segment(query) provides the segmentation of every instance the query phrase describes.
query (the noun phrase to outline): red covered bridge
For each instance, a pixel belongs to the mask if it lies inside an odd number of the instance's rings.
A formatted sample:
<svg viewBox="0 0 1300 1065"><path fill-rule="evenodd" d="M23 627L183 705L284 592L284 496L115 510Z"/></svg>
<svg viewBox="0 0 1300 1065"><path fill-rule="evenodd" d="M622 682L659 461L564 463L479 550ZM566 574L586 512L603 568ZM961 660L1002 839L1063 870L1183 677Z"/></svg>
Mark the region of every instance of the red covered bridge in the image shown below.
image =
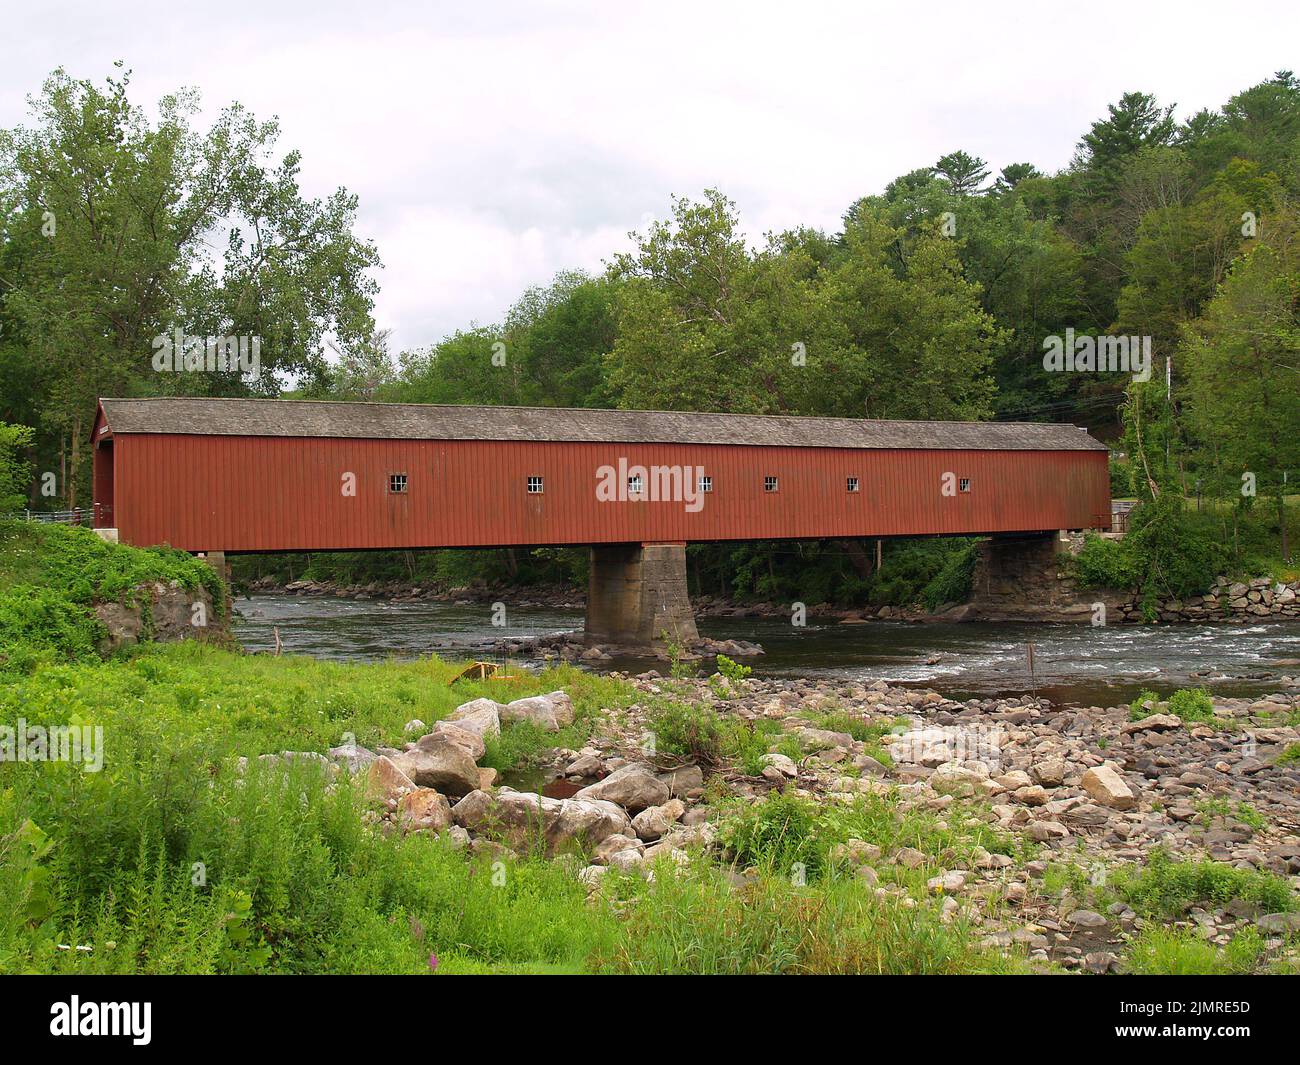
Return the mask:
<svg viewBox="0 0 1300 1065"><path fill-rule="evenodd" d="M682 547L686 542L1019 533L1109 527L1108 449L1079 428L1060 424L923 422L663 412L224 399L102 399L95 423L94 496L97 528L113 528L122 542L212 553L455 547L589 545L593 548L587 636L639 643L668 627L677 632L689 621Z"/></svg>

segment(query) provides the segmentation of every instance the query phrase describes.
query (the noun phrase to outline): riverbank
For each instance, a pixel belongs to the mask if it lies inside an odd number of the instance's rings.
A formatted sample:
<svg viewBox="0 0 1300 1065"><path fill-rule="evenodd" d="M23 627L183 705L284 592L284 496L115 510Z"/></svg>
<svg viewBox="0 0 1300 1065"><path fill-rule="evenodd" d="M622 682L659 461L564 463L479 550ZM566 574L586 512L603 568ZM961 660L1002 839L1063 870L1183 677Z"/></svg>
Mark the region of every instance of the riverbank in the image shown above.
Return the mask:
<svg viewBox="0 0 1300 1065"><path fill-rule="evenodd" d="M104 772L41 760L0 764L5 801L0 807L0 913L0 969L6 971L381 972L548 971L657 972L1292 971L1295 963L1298 697L1215 702L1204 721L1109 706L1067 710L1033 696L961 702L884 682L717 677L599 676L565 667L499 681L450 683L457 665L436 660L355 664L243 655L189 644L149 648L110 662L49 666L0 679L0 717L50 725L92 721L104 729ZM376 791L372 768L381 755L420 778L382 778L393 790ZM539 799L522 788L559 786L570 797ZM476 720L483 748L461 735ZM556 690L566 697L549 700L518 700ZM148 897L144 908L112 901Z"/></svg>

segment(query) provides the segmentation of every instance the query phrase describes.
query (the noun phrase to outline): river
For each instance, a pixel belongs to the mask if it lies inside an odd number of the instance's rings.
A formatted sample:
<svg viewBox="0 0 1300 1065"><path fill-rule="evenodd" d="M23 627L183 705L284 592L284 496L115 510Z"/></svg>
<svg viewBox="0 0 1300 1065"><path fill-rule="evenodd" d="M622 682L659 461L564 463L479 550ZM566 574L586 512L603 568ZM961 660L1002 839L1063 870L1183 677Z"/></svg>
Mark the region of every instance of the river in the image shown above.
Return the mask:
<svg viewBox="0 0 1300 1065"><path fill-rule="evenodd" d="M932 687L955 699L1035 691L1059 703L1114 705L1131 700L1144 686L1164 693L1173 688L1200 684L1225 697L1279 691L1281 676L1300 677L1300 622L1113 627L1005 623L915 624L883 621L857 625L812 622L799 629L780 619L700 618L700 634L719 639L745 639L760 642L768 653L749 662L758 675L878 679ZM235 634L246 650L266 652L274 648L274 630L278 628L284 652L346 661L415 657L433 652L453 657L495 658L486 649L496 638L536 636L581 628L582 612L547 609L511 611L508 628L493 628L488 604L459 606L437 601L403 602L262 594L236 602ZM601 669L664 669L663 661L620 659L602 665ZM1030 643L1035 646L1032 676L1027 662Z"/></svg>

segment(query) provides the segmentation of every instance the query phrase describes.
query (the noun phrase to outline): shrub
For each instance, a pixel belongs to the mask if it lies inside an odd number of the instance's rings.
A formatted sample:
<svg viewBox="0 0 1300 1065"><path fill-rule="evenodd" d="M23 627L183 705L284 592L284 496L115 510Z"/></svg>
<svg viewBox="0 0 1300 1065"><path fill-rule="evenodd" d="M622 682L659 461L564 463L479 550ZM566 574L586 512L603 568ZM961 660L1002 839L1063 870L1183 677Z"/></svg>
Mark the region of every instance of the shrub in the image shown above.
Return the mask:
<svg viewBox="0 0 1300 1065"><path fill-rule="evenodd" d="M1160 697L1157 692L1144 688L1130 704L1130 719L1136 721L1148 717L1155 713L1154 705L1160 701Z"/></svg>
<svg viewBox="0 0 1300 1065"><path fill-rule="evenodd" d="M1091 588L1132 589L1138 586L1141 576L1141 568L1132 546L1127 539L1117 540L1104 538L1094 533L1087 533L1085 537L1083 546L1074 557L1072 564L1075 578L1082 587Z"/></svg>
<svg viewBox="0 0 1300 1065"><path fill-rule="evenodd" d="M754 866L771 874L788 877L800 866L807 882L819 878L828 863L829 841L820 834L816 808L808 801L779 792L771 792L765 800L743 810L724 825L721 838L736 862L743 866Z"/></svg>
<svg viewBox="0 0 1300 1065"><path fill-rule="evenodd" d="M1212 699L1208 690L1203 688L1183 689L1173 692L1168 701L1168 710L1185 721L1209 722L1214 720Z"/></svg>
<svg viewBox="0 0 1300 1065"><path fill-rule="evenodd" d="M969 543L959 548L949 555L939 571L926 585L920 594L920 601L929 611L934 611L945 604L966 602L970 597L978 552L977 544Z"/></svg>
<svg viewBox="0 0 1300 1065"><path fill-rule="evenodd" d="M1090 533L1073 563L1075 577L1084 588L1109 588L1142 591L1149 607L1157 595L1182 597L1204 593L1215 577L1229 569L1230 555L1210 519L1188 512L1181 498L1167 491L1159 500L1149 501L1132 511L1129 531L1122 540L1110 540Z"/></svg>
<svg viewBox="0 0 1300 1065"><path fill-rule="evenodd" d="M1176 690L1168 697L1164 711L1175 715L1186 722L1214 722L1214 717L1212 697L1207 689L1202 688ZM1152 707L1161 700L1157 692L1145 689L1130 703L1130 719L1136 721L1158 712Z"/></svg>
<svg viewBox="0 0 1300 1065"><path fill-rule="evenodd" d="M0 593L0 661L0 669L10 668L18 672L28 672L38 657L35 652L50 650L67 659L89 656L94 653L97 641L105 634L104 627L86 606L71 602L57 590L25 586Z"/></svg>
<svg viewBox="0 0 1300 1065"><path fill-rule="evenodd" d="M710 765L720 763L723 751L723 726L719 717L705 706L665 698L661 698L654 703L646 714L646 723L654 738L656 752L685 757Z"/></svg>
<svg viewBox="0 0 1300 1065"><path fill-rule="evenodd" d="M1114 884L1118 892L1136 911L1145 916L1176 917L1195 904L1224 904L1236 900L1257 904L1266 912L1290 911L1296 908L1296 899L1288 883L1280 877L1209 860L1197 861L1174 860L1163 850L1158 848L1152 852L1147 865L1134 875L1122 869L1115 874Z"/></svg>
<svg viewBox="0 0 1300 1065"><path fill-rule="evenodd" d="M725 655L718 655L716 659L718 671L729 682L734 685L747 678L752 674L752 668L737 663Z"/></svg>

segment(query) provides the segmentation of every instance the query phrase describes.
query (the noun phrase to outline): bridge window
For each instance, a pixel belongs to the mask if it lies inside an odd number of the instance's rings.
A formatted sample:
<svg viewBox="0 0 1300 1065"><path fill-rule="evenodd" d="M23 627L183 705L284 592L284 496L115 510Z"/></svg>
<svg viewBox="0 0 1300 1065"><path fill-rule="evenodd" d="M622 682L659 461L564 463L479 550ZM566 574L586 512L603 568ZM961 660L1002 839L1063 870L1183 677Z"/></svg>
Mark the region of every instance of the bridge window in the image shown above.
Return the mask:
<svg viewBox="0 0 1300 1065"><path fill-rule="evenodd" d="M640 474L628 477L628 491L629 495L639 495L643 493L643 481Z"/></svg>
<svg viewBox="0 0 1300 1065"><path fill-rule="evenodd" d="M765 476L764 481L764 491L768 493L774 493L778 491L778 478L775 476Z"/></svg>
<svg viewBox="0 0 1300 1065"><path fill-rule="evenodd" d="M969 493L971 490L971 478L961 478L959 481L959 491L963 493Z"/></svg>
<svg viewBox="0 0 1300 1065"><path fill-rule="evenodd" d="M407 474L403 473L397 473L395 474L390 474L388 479L389 487L390 494L404 494L407 492L408 480Z"/></svg>
<svg viewBox="0 0 1300 1065"><path fill-rule="evenodd" d="M698 491L701 493L711 493L713 489L712 476L700 476L698 480Z"/></svg>
<svg viewBox="0 0 1300 1065"><path fill-rule="evenodd" d="M857 493L859 490L859 479L856 477L848 477L846 481L846 490L850 493Z"/></svg>
<svg viewBox="0 0 1300 1065"><path fill-rule="evenodd" d="M543 494L543 476L529 476L527 479L527 494Z"/></svg>

